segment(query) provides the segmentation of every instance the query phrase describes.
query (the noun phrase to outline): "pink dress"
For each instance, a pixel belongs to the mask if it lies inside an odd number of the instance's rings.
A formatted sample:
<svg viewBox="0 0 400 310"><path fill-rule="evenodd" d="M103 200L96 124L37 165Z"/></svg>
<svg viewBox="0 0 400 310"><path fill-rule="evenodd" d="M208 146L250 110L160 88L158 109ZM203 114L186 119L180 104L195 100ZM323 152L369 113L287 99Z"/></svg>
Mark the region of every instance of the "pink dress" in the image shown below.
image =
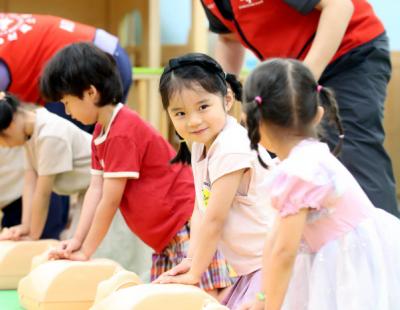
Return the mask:
<svg viewBox="0 0 400 310"><path fill-rule="evenodd" d="M340 309L363 310L400 309L400 220L380 209L375 208L352 175L346 169L330 152L327 145L308 138L299 143L279 166L272 171L268 190L271 197L273 208L277 209L280 216L285 217L297 213L302 208L310 208L300 247L294 266L292 276L282 310L333 310Z"/></svg>

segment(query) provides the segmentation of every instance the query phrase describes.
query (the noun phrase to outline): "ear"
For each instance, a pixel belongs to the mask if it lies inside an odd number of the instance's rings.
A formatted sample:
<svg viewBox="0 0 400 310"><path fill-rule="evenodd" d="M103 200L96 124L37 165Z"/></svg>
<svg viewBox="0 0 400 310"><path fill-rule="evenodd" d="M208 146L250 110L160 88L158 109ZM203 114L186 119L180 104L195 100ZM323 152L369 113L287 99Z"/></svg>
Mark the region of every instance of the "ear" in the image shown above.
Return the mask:
<svg viewBox="0 0 400 310"><path fill-rule="evenodd" d="M316 115L315 116L313 120L313 124L316 125L318 125L321 121L324 115L324 108L322 106L318 106Z"/></svg>
<svg viewBox="0 0 400 310"><path fill-rule="evenodd" d="M235 101L235 97L231 89L229 87L227 90L227 93L225 97L225 103L224 101L225 111L228 112L229 112L233 105Z"/></svg>
<svg viewBox="0 0 400 310"><path fill-rule="evenodd" d="M90 87L86 90L84 92L84 97L87 96L90 100L92 102L96 104L99 101L100 95L98 91L94 85L90 85Z"/></svg>
<svg viewBox="0 0 400 310"><path fill-rule="evenodd" d="M93 96L97 95L98 92L96 88L94 87L96 86L90 85L89 89L86 91L88 96L91 97L95 97Z"/></svg>

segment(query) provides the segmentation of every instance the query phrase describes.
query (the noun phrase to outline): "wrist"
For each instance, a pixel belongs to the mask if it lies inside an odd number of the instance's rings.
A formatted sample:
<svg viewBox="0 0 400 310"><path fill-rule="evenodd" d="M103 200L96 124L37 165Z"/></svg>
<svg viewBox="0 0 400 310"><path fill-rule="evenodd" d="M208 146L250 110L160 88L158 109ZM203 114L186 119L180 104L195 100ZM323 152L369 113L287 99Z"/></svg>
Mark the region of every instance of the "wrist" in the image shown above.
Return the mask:
<svg viewBox="0 0 400 310"><path fill-rule="evenodd" d="M256 297L257 301L261 302L265 302L266 301L266 297L265 293L260 291L261 292L256 293Z"/></svg>

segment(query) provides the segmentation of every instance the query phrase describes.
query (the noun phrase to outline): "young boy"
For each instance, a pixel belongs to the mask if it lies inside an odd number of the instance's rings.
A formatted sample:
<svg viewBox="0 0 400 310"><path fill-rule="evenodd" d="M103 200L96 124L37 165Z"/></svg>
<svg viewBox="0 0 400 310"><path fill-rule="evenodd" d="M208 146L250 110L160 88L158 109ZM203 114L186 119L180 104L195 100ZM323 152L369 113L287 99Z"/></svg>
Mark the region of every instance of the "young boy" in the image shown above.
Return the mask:
<svg viewBox="0 0 400 310"><path fill-rule="evenodd" d="M151 278L155 279L163 272L178 264L186 256L188 244L189 230L188 222L193 211L194 203L194 193L193 178L190 166L168 163L176 155L171 146L157 131L144 121L137 114L121 104L122 91L121 84L113 59L90 43L77 43L64 48L49 62L43 73L41 81L41 89L44 97L52 101L62 101L68 114L85 124L97 123L93 134L92 145L92 180L86 195L79 224L75 236L49 255L54 258L68 258L74 260L86 260L90 258L104 237L115 213L119 207L128 227L141 239L154 250ZM227 287L231 282L225 262L219 258L219 262L213 264L212 270L208 270L204 275L203 288L210 290Z"/></svg>

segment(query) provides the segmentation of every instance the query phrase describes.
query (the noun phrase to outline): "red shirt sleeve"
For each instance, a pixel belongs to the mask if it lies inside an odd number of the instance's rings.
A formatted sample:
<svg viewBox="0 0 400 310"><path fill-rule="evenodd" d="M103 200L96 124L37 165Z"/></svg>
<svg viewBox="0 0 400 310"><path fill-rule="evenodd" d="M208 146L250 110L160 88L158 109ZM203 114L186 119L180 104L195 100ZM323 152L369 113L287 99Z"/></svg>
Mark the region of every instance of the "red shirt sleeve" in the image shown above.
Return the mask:
<svg viewBox="0 0 400 310"><path fill-rule="evenodd" d="M131 139L127 137L122 137L119 136L110 138L105 141L104 158L104 178L111 177L111 178L116 177L139 178L141 159L142 158L140 150L137 147L135 142Z"/></svg>
<svg viewBox="0 0 400 310"><path fill-rule="evenodd" d="M94 139L92 139L91 144L91 174L94 175L98 175L103 174L103 169L100 163L100 161L97 154L97 150L94 144Z"/></svg>

